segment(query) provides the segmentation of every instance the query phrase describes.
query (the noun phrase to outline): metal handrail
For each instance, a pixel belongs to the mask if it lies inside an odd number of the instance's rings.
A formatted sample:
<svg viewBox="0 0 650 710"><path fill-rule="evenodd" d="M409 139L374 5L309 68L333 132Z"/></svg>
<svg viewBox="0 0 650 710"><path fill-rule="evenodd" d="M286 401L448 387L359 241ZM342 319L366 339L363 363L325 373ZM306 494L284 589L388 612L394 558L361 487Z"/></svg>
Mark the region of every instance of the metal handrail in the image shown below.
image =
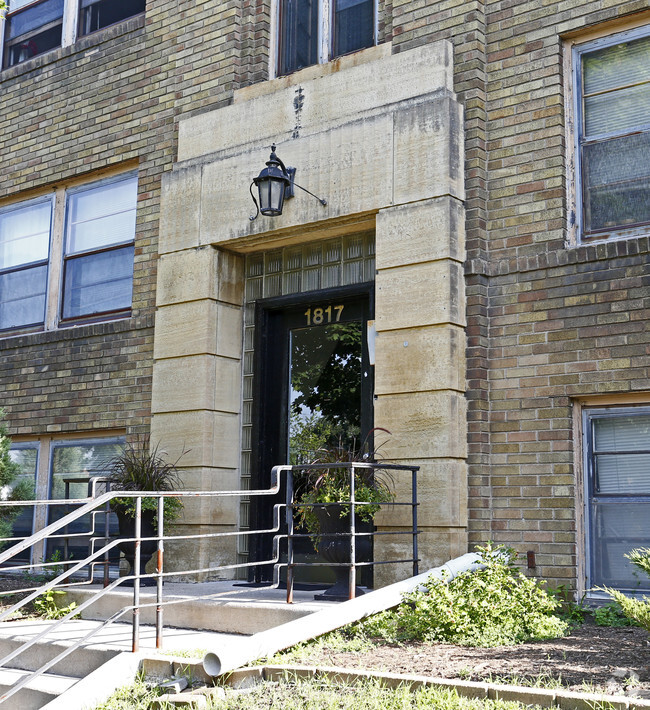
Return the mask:
<svg viewBox="0 0 650 710"><path fill-rule="evenodd" d="M273 534L271 554L269 559L181 571L188 575L227 570L244 569L268 565L273 565L273 587L279 586L281 569L287 568L287 601L291 603L293 595L293 567L298 565L292 558L293 538L300 537L293 532L293 472L307 467L282 465L272 468L270 487L265 489L216 491L109 491L98 493L99 484L107 482L105 478L91 478L88 498L56 500L0 501L0 508L21 505L75 505L79 507L30 536L20 540L0 554L0 566L16 555L48 539L67 537L89 537L91 553L80 561L65 561L66 569L40 586L22 590L32 592L0 614L0 622L22 607L53 588L89 585L93 579L93 568L104 558L104 587L59 620L0 660L1 668L123 583L133 581L133 603L114 614L101 625L93 629L39 669L27 674L17 683L0 696L0 705L32 680L48 670L107 626L132 611L132 651L138 651L140 609L155 606L156 628L156 648L162 648L163 606L186 602L184 599L162 601L162 580L180 572L165 572L163 568L164 540L230 537L244 535ZM275 496L279 493L283 474L288 482L286 503L274 503L272 527L264 530L239 530L227 532L166 536L164 528L164 498ZM136 506L134 538L109 539L107 519L104 525L106 534L102 537L93 535L95 514L108 512L110 501L118 498L135 498ZM108 578L108 553L124 541L135 543L135 558L132 575L110 582ZM417 569L417 511L415 467L358 463L355 467L412 471L413 499L410 503L391 502L386 505L412 505L413 513L414 568ZM156 537L141 537L142 498L156 498L158 502L158 528ZM157 572L142 573L140 566L140 546L143 541L157 541ZM140 579L153 578L157 581L155 603L140 604ZM68 526L86 515L91 515L93 526L90 532L59 534ZM12 567L11 570L56 567L62 562L32 562L28 565ZM89 578L83 582L72 578L85 567L89 567ZM350 568L350 579L355 580L356 567L366 565L355 560L353 555ZM281 543L287 539L288 562L281 562ZM340 468L342 464L314 464L308 468ZM281 532L281 510L284 508L287 532ZM356 532L352 524L351 537L353 550L355 536L366 534ZM355 500L353 491L350 503L356 505L364 504ZM219 594L208 594L198 598L215 598ZM94 550L97 541L104 542Z"/></svg>

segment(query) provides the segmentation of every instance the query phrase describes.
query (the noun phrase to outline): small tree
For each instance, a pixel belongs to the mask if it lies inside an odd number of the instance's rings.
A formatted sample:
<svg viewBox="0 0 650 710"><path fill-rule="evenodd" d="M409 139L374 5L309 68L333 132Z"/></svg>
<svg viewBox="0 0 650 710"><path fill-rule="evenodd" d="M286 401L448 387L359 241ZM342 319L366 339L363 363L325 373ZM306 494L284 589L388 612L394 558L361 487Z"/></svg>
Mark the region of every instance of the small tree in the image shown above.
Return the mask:
<svg viewBox="0 0 650 710"><path fill-rule="evenodd" d="M626 616L636 622L647 631L650 632L650 597L645 596L641 599L629 597L617 590L607 588L603 588L620 606ZM639 570L650 576L650 548L641 548L633 550L625 555Z"/></svg>
<svg viewBox="0 0 650 710"><path fill-rule="evenodd" d="M29 481L15 481L20 472L19 467L11 460L10 453L11 440L8 435L6 424L4 420L5 414L4 410L0 409L0 500L30 500L33 496L33 491ZM13 520L20 514L20 506L5 506L0 508L0 538L6 538L11 537ZM7 544L0 542L0 548Z"/></svg>

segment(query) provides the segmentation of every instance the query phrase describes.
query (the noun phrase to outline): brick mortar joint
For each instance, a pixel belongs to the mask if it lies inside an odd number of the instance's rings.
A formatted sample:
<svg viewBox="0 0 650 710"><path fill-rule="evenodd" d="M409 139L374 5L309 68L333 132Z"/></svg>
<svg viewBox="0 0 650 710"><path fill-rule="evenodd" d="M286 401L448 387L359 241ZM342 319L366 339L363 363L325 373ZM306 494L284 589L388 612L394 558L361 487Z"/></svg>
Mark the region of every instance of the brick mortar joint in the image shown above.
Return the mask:
<svg viewBox="0 0 650 710"><path fill-rule="evenodd" d="M596 244L584 244L577 246L570 246L560 250L551 251L540 254L498 259L491 261L483 257L470 259L465 262L465 276L483 276L492 277L552 268L562 267L567 265L600 261L607 261L650 253L650 237L644 236L635 239L600 242Z"/></svg>

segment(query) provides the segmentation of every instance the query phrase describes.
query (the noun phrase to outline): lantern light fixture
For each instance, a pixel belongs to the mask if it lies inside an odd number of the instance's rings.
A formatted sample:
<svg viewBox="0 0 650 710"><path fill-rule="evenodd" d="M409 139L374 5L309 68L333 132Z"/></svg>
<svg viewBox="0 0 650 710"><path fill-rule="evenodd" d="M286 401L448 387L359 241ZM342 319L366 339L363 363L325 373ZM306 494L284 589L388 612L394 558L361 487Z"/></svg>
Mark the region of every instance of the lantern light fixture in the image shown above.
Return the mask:
<svg viewBox="0 0 650 710"><path fill-rule="evenodd" d="M286 167L282 161L276 154L276 147L274 143L271 148L270 159L266 162L266 166L250 184L250 193L257 210L255 215L250 217L251 221L255 220L260 214L271 217L282 215L284 199L289 199L294 196L294 187L297 187L316 198L323 206L327 206L327 200L318 197L293 181L297 168ZM253 192L253 184L257 187L259 203Z"/></svg>

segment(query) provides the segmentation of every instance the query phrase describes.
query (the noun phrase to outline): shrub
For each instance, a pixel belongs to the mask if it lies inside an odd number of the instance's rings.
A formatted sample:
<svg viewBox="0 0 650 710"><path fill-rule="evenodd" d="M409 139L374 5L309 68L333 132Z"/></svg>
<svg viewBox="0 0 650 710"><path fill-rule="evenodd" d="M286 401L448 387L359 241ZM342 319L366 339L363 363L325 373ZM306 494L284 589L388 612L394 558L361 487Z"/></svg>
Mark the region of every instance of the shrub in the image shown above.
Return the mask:
<svg viewBox="0 0 650 710"><path fill-rule="evenodd" d="M565 635L570 625L553 613L561 604L534 580L524 576L515 564L517 555L513 550L488 544L478 550L484 568L474 571L463 572L449 582L430 577L422 589L406 595L397 610L378 615L362 625L364 632L373 635L379 635L394 641L405 640L438 641L470 646L484 646L511 645L534 639L552 638Z"/></svg>
<svg viewBox="0 0 650 710"><path fill-rule="evenodd" d="M637 598L629 597L619 591L608 588L603 589L617 602L625 616L642 627L650 633L650 597L645 596L641 599ZM646 548L638 548L625 555L635 566L650 577L650 549Z"/></svg>

